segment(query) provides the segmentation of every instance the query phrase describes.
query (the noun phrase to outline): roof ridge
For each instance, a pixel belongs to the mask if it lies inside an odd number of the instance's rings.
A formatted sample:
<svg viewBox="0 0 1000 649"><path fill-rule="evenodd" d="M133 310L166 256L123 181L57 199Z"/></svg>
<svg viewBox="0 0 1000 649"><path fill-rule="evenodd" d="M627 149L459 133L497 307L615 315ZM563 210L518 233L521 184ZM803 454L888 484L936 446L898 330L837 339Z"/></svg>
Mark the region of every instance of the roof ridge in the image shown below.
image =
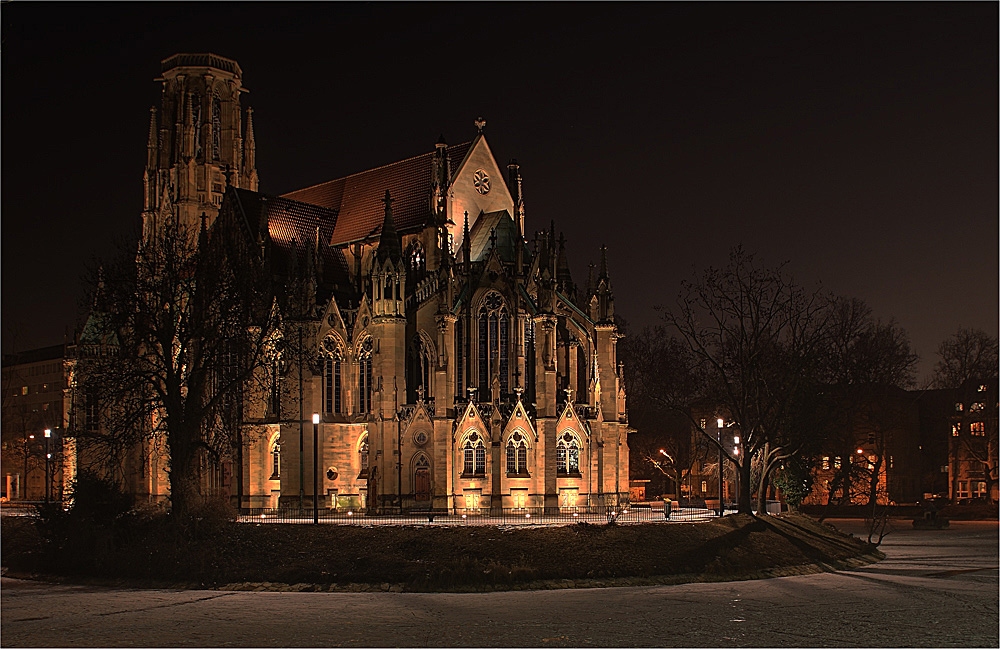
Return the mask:
<svg viewBox="0 0 1000 649"><path fill-rule="evenodd" d="M396 165L405 163L425 157L434 155L435 151L429 151L424 153L374 167L325 181L320 182L310 186L304 187L287 192L281 195L282 197L299 192L344 180L364 174L380 170ZM472 145L471 139L470 141L448 146L448 149L465 145Z"/></svg>

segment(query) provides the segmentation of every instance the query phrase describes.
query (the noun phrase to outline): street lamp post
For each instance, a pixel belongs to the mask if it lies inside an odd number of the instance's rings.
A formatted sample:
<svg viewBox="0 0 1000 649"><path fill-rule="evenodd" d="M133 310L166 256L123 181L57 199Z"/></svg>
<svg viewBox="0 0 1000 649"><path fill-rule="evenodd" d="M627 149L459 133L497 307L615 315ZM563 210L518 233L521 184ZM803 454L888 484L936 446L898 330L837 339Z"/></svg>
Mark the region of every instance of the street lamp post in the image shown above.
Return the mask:
<svg viewBox="0 0 1000 649"><path fill-rule="evenodd" d="M314 457L313 477L314 485L313 493L314 501L314 524L318 524L318 509L319 477L318 446L318 429L320 418L319 413L313 413L312 418L314 429L314 447L313 451Z"/></svg>
<svg viewBox="0 0 1000 649"><path fill-rule="evenodd" d="M25 438L24 451L24 472L22 480L23 484L19 483L20 496L22 500L27 500L27 496L28 492L27 488L28 482L29 457L30 451L30 442L34 441L35 437L34 434L30 434Z"/></svg>
<svg viewBox="0 0 1000 649"><path fill-rule="evenodd" d="M734 479L737 502L740 497L740 476L739 465L738 463L734 470L735 480ZM739 446L740 440L739 436L734 436L734 454L739 462L739 457L740 451Z"/></svg>
<svg viewBox="0 0 1000 649"><path fill-rule="evenodd" d="M50 461L51 455L49 451L49 440L51 436L51 429L47 428L44 431L45 453L45 503L48 504L50 500Z"/></svg>
<svg viewBox="0 0 1000 649"><path fill-rule="evenodd" d="M719 487L719 517L723 516L724 512L724 494L723 471L724 455L721 440L721 435L724 422L723 418L717 418L717 439L719 443L719 469L718 473Z"/></svg>

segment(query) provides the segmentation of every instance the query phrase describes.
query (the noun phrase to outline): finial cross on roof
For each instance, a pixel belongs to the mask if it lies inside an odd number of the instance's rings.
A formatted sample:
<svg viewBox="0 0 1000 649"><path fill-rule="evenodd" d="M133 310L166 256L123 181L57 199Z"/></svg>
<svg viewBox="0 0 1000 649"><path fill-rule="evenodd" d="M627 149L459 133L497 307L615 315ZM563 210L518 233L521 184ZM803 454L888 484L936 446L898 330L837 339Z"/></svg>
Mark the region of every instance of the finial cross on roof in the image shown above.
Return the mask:
<svg viewBox="0 0 1000 649"><path fill-rule="evenodd" d="M478 133L482 133L486 125L486 119L480 116L475 119L475 125L478 129Z"/></svg>

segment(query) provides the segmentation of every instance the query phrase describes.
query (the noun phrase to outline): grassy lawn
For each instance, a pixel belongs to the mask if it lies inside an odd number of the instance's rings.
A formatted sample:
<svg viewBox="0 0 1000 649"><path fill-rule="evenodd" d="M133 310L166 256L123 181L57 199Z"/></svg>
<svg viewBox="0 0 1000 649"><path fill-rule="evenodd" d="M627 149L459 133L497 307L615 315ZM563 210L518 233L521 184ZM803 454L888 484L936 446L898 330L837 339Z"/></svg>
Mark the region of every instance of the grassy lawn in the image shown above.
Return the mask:
<svg viewBox="0 0 1000 649"><path fill-rule="evenodd" d="M181 529L162 520L144 521L111 527L76 524L72 527L34 524L30 518L4 517L2 525L2 560L10 575L29 575L70 580L152 586L319 590L483 590L741 579L792 573L797 565L831 564L874 553L874 548L803 515L755 518L745 514L698 523L619 525L578 524L560 527L417 527L215 523Z"/></svg>

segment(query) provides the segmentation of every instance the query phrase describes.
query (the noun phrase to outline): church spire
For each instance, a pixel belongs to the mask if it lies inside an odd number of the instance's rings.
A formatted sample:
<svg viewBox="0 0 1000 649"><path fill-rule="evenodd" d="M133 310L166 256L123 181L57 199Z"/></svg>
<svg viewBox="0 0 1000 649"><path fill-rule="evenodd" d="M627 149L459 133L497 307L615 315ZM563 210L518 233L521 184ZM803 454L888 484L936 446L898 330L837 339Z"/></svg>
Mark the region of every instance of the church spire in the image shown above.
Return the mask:
<svg viewBox="0 0 1000 649"><path fill-rule="evenodd" d="M605 245L602 245L601 254L601 263L600 272L598 276L596 292L598 300L598 320L601 322L612 323L614 319L614 300L611 282L608 272L607 265L607 249Z"/></svg>
<svg viewBox="0 0 1000 649"><path fill-rule="evenodd" d="M387 189L383 201L385 207L384 218L379 238L379 242L376 254L377 259L382 260L389 259L393 261L401 260L402 256L402 251L401 240L396 231L393 218L391 204L393 201Z"/></svg>
<svg viewBox="0 0 1000 649"><path fill-rule="evenodd" d="M257 186L256 179L255 142L253 124L253 107L247 108L247 131L244 144L243 157L243 170L247 180L245 186L250 189L256 191Z"/></svg>
<svg viewBox="0 0 1000 649"><path fill-rule="evenodd" d="M158 139L157 130L156 109L153 105L150 109L150 115L149 130L147 144L147 169L155 169L157 164L158 152Z"/></svg>
<svg viewBox="0 0 1000 649"><path fill-rule="evenodd" d="M560 289L565 294L572 297L573 289L573 284L565 246L565 239L564 234L560 231L556 279Z"/></svg>

